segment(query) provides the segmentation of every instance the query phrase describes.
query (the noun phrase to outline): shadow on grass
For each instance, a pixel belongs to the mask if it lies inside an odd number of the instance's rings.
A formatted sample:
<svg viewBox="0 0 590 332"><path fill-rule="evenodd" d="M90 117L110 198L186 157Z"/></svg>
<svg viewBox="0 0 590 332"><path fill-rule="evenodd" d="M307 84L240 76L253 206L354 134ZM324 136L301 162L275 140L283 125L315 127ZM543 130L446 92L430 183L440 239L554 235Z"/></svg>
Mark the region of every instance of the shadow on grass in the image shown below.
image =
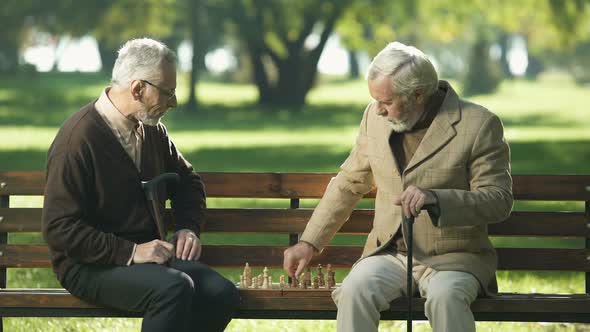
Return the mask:
<svg viewBox="0 0 590 332"><path fill-rule="evenodd" d="M90 102L99 95L103 85L109 81L108 77L101 74L43 73L30 78L22 77L10 79L0 79L0 122L4 125L22 125L47 127L52 126L58 126L71 114Z"/></svg>
<svg viewBox="0 0 590 332"><path fill-rule="evenodd" d="M197 168L203 171L247 171L308 172L337 172L338 168L348 155L349 150L323 145L288 145L283 147L268 146L204 149L185 153L188 159L194 163ZM512 174L590 174L590 141L579 141L553 142L519 142L511 143L512 167Z"/></svg>
<svg viewBox="0 0 590 332"><path fill-rule="evenodd" d="M248 172L336 172L340 164L344 161L348 154L347 150L337 150L322 146L287 145L283 147L277 146L238 147L234 148L207 148L183 153L186 158L193 163L194 167L200 171Z"/></svg>
<svg viewBox="0 0 590 332"><path fill-rule="evenodd" d="M350 126L358 126L362 117L363 105L306 105L300 110L288 108L282 108L270 110L261 107L255 104L243 104L236 106L230 106L219 104L208 104L200 106L198 112L192 113L181 107L168 113L164 121L170 130L186 130L190 131L209 130L246 130L279 129L290 130L322 128L334 128Z"/></svg>
<svg viewBox="0 0 590 332"><path fill-rule="evenodd" d="M45 170L46 166L46 162L47 150L36 150L30 149L28 150L0 150L0 170L11 171L18 170L18 171L41 170ZM48 142L49 147L50 142Z"/></svg>
<svg viewBox="0 0 590 332"><path fill-rule="evenodd" d="M515 115L508 117L502 117L502 122L506 128L529 128L546 126L548 125L556 129L559 128L568 128L572 126L576 126L580 124L573 119L561 117L557 113L543 114L543 111L536 111L536 114L529 114L522 116Z"/></svg>
<svg viewBox="0 0 590 332"><path fill-rule="evenodd" d="M20 78L14 79L0 79L0 121L1 125L52 127L60 126L69 116L98 97L105 85L109 80L107 76L99 74L44 73L33 79ZM318 127L335 127L353 125L358 125L365 105L324 105L306 106L300 109L294 107L278 108L264 108L256 104L243 103L238 105L208 104L200 104L198 111L191 111L182 105L168 113L164 121L172 130L218 130L231 128L233 130L256 130L266 128L291 129Z"/></svg>
<svg viewBox="0 0 590 332"><path fill-rule="evenodd" d="M590 142L581 140L579 141L553 142L522 142L510 143L512 160L512 174L590 174Z"/></svg>
<svg viewBox="0 0 590 332"><path fill-rule="evenodd" d="M337 172L339 167L348 155L349 149L321 144L315 145L302 145L235 147L206 148L195 150L182 151L186 158L200 171L253 172ZM590 174L590 141L568 141L566 142L519 142L511 143L512 155L512 174ZM0 170L45 170L46 150L33 150L0 150ZM170 131L173 139L175 131Z"/></svg>

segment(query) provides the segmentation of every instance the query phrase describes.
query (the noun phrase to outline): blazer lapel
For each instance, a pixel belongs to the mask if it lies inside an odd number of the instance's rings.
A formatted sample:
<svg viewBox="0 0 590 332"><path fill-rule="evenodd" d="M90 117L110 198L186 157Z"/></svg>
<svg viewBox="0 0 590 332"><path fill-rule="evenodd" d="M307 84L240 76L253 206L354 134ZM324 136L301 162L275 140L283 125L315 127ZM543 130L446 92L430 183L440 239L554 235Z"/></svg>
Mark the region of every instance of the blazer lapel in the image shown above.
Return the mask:
<svg viewBox="0 0 590 332"><path fill-rule="evenodd" d="M404 172L405 173L410 171L439 150L449 142L457 134L454 125L459 121L461 116L458 96L452 88L448 86L447 94L439 112L428 129L422 141L418 147L413 157L409 162ZM441 80L441 84L449 84Z"/></svg>

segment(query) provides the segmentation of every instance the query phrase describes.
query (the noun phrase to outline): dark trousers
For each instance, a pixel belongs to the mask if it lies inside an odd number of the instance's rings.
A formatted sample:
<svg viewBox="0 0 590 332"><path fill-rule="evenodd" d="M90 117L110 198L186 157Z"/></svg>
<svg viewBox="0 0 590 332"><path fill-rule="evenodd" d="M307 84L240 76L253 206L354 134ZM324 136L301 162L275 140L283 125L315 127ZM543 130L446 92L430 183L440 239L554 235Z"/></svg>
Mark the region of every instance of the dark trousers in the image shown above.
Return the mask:
<svg viewBox="0 0 590 332"><path fill-rule="evenodd" d="M238 307L239 294L235 286L228 280L202 263L172 259L168 265L148 264L137 264L129 266L121 266L105 267L79 264L71 268L65 276L63 285L71 294L88 302L123 310L143 313L142 332L160 331L223 331Z"/></svg>

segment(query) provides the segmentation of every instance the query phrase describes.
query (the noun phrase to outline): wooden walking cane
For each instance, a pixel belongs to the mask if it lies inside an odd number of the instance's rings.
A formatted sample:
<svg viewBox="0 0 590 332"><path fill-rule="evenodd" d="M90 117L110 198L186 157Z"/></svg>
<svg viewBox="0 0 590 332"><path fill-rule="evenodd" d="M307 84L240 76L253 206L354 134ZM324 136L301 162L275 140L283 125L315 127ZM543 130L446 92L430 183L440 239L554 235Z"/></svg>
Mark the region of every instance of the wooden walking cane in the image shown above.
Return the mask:
<svg viewBox="0 0 590 332"><path fill-rule="evenodd" d="M166 229L162 217L158 200L157 199L157 189L159 184L169 182L177 183L179 180L179 175L175 173L164 173L157 176L149 181L142 181L142 187L144 191L147 201L151 201L154 217L158 230L159 236L161 240L165 241Z"/></svg>
<svg viewBox="0 0 590 332"><path fill-rule="evenodd" d="M407 246L407 295L408 300L407 307L407 331L410 332L412 331L412 302L413 294L412 290L413 282L413 276L412 272L413 266L413 250L412 252L413 244L413 233L414 215L407 218L403 215L403 221L408 225L407 229L408 231L407 238L408 241Z"/></svg>

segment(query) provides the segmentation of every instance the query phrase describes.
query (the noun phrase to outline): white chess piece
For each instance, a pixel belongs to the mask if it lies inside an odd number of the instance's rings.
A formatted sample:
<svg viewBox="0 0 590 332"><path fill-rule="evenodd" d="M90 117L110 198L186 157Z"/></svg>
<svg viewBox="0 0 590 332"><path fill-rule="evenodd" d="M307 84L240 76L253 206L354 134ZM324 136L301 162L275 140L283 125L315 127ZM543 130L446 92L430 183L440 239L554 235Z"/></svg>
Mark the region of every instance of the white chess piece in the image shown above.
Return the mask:
<svg viewBox="0 0 590 332"><path fill-rule="evenodd" d="M252 277L251 281L251 285L250 288L258 289L256 288L258 288L257 285L257 279L256 277Z"/></svg>
<svg viewBox="0 0 590 332"><path fill-rule="evenodd" d="M251 273L251 269L249 265L250 264L246 262L244 269L243 276L244 276L246 288L250 286L251 286L252 277Z"/></svg>

